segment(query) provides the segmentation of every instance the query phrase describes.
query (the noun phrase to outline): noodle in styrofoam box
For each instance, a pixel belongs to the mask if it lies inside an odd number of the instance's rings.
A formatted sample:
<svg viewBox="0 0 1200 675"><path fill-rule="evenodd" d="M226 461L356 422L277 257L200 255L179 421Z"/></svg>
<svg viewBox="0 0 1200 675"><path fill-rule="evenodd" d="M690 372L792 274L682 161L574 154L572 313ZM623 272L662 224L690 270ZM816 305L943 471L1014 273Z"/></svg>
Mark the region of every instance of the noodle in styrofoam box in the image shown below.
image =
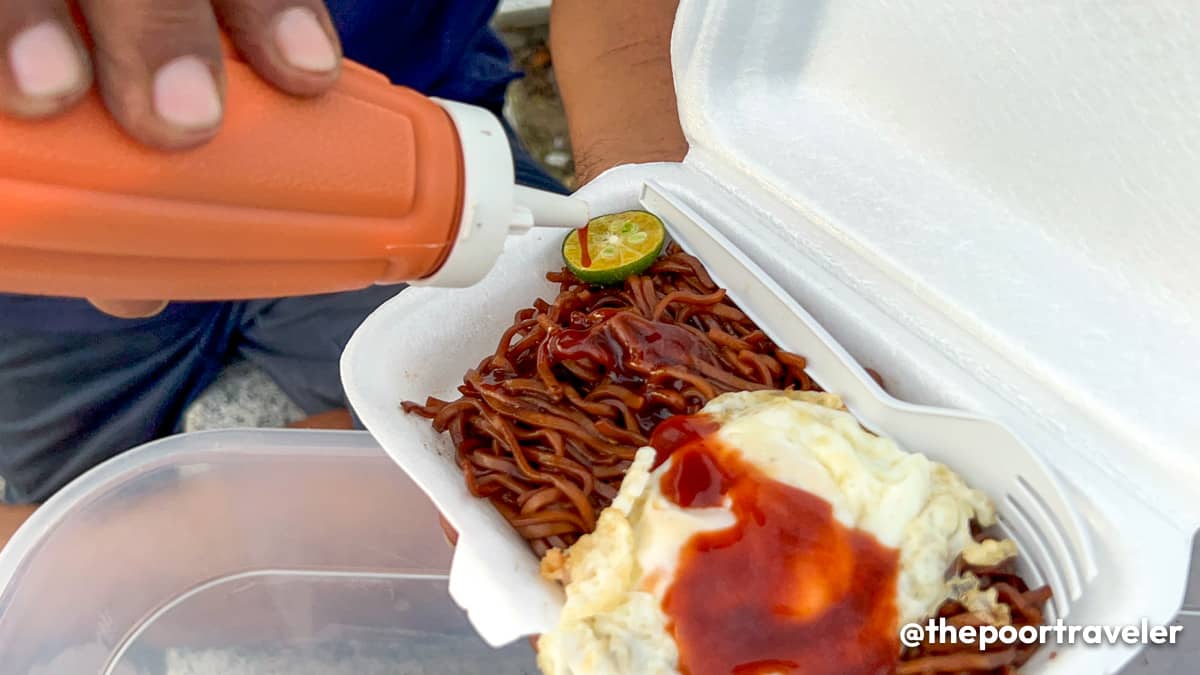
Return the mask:
<svg viewBox="0 0 1200 675"><path fill-rule="evenodd" d="M492 335L483 334L475 324L446 317L445 331L460 330L457 366L468 375L456 384L442 370L430 379L412 365L439 359L432 344L388 384L379 369L353 375L408 401L407 412L434 418L431 428L416 431L396 422L397 407L380 406L376 391L358 413L400 463L427 490L462 534L450 588L486 639L549 631L562 618L558 587L533 578L528 556L513 548L519 533L547 561L558 560L559 575L569 571L577 537L611 516L610 503L636 451L665 415L653 412L640 419L642 400L655 388L630 390L630 380L658 383L649 371L668 376L659 399L669 413L692 413L723 392L815 387L803 371L804 359L779 350L739 313L690 256L673 248L643 277L629 277L622 288L590 288L570 279L549 250L554 240L534 235L505 254L528 259L497 271L507 276L475 299L474 317L486 317ZM946 598L953 588L980 593L995 583L1010 601L1038 607L1049 595L1048 590L1030 590L1010 566L1013 550L1009 543L1005 564L973 568L959 562L960 582L941 586L933 596ZM1022 662L1029 654L1010 652L979 662L959 655L954 667L984 673L999 665ZM917 671L936 667L923 650L907 650L905 656ZM394 449L417 439L439 457ZM601 381L596 370L629 369L618 382ZM1040 615L1000 614L997 621L1041 622ZM491 497L498 508L482 511L473 496ZM534 260L552 283L533 284ZM457 292L438 292L438 304L455 303ZM990 506L977 511L978 525L989 525ZM894 616L886 613L883 634L892 635ZM975 540L970 537L948 554L951 558ZM353 341L344 364L355 363ZM391 302L413 317L401 298ZM521 298L511 290L518 284L528 292ZM571 608L571 580L558 575L565 582ZM990 604L996 606L996 590L988 590ZM574 673L603 672L586 666ZM893 591L877 591L874 596L889 597Z"/></svg>

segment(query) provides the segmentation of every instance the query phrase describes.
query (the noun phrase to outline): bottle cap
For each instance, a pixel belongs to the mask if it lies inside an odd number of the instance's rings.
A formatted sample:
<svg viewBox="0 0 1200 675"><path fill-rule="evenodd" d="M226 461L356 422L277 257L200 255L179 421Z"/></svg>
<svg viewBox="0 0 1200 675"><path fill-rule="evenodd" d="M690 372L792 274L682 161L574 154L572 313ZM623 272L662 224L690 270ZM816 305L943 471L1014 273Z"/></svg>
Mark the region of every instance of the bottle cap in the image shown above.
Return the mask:
<svg viewBox="0 0 1200 675"><path fill-rule="evenodd" d="M463 287L477 283L493 266L503 249L506 238L511 234L521 234L533 227L579 228L586 224L590 215L587 203L575 198L516 185L511 150L506 132L497 118L485 109L457 102L434 98L436 102L446 110L458 131L463 159L463 201L461 219L452 247L444 263L434 274L411 283L418 286Z"/></svg>

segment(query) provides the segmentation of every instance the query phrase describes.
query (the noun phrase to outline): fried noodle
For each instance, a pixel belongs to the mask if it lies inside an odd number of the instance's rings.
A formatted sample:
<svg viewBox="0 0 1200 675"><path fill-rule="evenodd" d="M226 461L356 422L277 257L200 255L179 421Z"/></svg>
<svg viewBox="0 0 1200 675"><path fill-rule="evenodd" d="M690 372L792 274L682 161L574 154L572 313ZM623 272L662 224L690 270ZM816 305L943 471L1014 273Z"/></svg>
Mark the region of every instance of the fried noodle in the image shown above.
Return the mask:
<svg viewBox="0 0 1200 675"><path fill-rule="evenodd" d="M565 547L593 529L599 512L611 502L630 463L657 423L674 414L696 414L709 400L725 392L760 389L818 389L805 371L805 358L778 349L717 287L697 259L672 245L646 274L629 277L621 287L595 287L580 281L564 269L546 276L560 288L553 302L539 301L517 312L494 352L466 374L457 401L429 398L423 405L406 401L403 410L430 418L436 430L450 433L471 494L490 500L540 556L553 547Z"/></svg>
<svg viewBox="0 0 1200 675"><path fill-rule="evenodd" d="M670 416L695 414L711 399L725 392L766 389L820 390L805 371L805 358L780 349L715 284L698 260L670 243L662 257L644 274L631 276L619 287L599 287L583 283L565 269L546 276L560 287L552 303L540 299L516 313L493 353L466 373L456 401L428 398L424 404L404 402L403 411L429 418L437 432L449 432L470 493L489 500L540 556L553 548L565 549L594 528L600 511L611 503L637 450L646 444L655 425ZM1010 673L1027 660L1034 650L999 647L981 653L974 645L929 645L904 650L895 673ZM1049 588L1031 590L1011 568L971 569L959 564L958 572L970 570L980 578L980 589L994 588L1012 610L1013 625L1040 625ZM954 601L946 601L937 614L961 625L981 620Z"/></svg>

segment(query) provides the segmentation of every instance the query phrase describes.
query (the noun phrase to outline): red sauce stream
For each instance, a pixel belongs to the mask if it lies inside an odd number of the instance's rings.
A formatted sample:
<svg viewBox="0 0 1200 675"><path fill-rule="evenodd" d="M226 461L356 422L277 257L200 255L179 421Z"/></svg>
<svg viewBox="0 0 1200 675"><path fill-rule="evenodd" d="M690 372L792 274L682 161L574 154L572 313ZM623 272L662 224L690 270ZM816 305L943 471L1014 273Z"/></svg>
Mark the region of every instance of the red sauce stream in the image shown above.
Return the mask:
<svg viewBox="0 0 1200 675"><path fill-rule="evenodd" d="M821 675L890 674L899 657L895 599L899 552L884 546L867 533L841 525L833 516L831 504L815 495L771 479L715 439L716 423L703 416L678 416L659 424L651 440L660 464L668 457L675 458L659 483L665 496L682 507L720 506L728 497L737 523L728 529L697 534L684 547L674 582L664 597L663 606L680 653L680 670L686 675L746 675L775 672Z"/></svg>
<svg viewBox="0 0 1200 675"><path fill-rule="evenodd" d="M584 226L578 229L578 237L580 242L581 260L581 264L583 268L590 268L592 264L589 248L588 235L589 237L589 224L585 224Z"/></svg>

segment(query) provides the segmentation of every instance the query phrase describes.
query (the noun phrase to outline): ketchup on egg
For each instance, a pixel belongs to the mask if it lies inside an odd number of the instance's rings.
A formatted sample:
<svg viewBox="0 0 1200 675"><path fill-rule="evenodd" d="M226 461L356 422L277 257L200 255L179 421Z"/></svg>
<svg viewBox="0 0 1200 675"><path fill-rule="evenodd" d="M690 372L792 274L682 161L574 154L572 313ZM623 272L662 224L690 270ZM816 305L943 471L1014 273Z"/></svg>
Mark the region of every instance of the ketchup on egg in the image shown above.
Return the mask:
<svg viewBox="0 0 1200 675"><path fill-rule="evenodd" d="M883 675L892 671L899 657L895 595L898 571L898 550L883 546L870 534L845 526L835 519L831 504L816 495L771 479L716 437L717 423L706 415L671 417L656 428L650 443L658 452L656 467L672 457L672 463L659 480L664 496L682 508L727 507L737 522L729 528L695 534L683 548L674 580L661 603L679 651L679 670L686 675L746 675L781 672L820 675Z"/></svg>

